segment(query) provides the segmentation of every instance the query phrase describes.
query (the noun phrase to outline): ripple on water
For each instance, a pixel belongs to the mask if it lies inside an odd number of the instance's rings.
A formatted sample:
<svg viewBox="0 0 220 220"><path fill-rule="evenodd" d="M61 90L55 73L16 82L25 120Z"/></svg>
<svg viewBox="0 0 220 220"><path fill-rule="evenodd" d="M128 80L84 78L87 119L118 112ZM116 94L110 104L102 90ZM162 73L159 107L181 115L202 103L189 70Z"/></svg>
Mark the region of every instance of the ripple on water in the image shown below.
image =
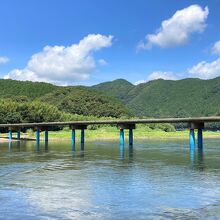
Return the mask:
<svg viewBox="0 0 220 220"><path fill-rule="evenodd" d="M186 143L182 141L148 141L136 142L132 150L125 146L123 153L119 148L118 143L108 142L89 143L85 145L85 151L80 151L79 145L73 153L69 143L49 143L49 148L45 150L43 145L38 151L34 147L34 143L21 144L19 151L13 147L9 149L4 145L0 145L0 216L5 219L135 219L220 219L220 165L219 160L220 152L219 148L220 140L205 142L206 147L203 153L197 151L192 157Z"/></svg>

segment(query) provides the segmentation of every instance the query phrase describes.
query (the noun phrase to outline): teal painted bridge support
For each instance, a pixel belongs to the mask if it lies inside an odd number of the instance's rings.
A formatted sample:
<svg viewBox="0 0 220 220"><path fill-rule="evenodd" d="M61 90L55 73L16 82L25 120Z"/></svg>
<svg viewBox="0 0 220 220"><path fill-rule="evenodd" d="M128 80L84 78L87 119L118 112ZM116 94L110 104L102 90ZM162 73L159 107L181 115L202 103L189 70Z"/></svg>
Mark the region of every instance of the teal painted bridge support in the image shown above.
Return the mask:
<svg viewBox="0 0 220 220"><path fill-rule="evenodd" d="M122 128L120 128L120 159L123 160L124 158L124 129Z"/></svg>
<svg viewBox="0 0 220 220"><path fill-rule="evenodd" d="M120 146L123 145L124 145L124 129L120 129Z"/></svg>
<svg viewBox="0 0 220 220"><path fill-rule="evenodd" d="M40 142L40 130L36 130L36 143L39 144Z"/></svg>
<svg viewBox="0 0 220 220"><path fill-rule="evenodd" d="M40 150L40 130L36 130L36 138L35 149L38 153Z"/></svg>
<svg viewBox="0 0 220 220"><path fill-rule="evenodd" d="M189 138L190 149L193 150L195 149L195 136L194 129L190 129L190 133Z"/></svg>
<svg viewBox="0 0 220 220"><path fill-rule="evenodd" d="M198 131L198 148L201 148L199 149L203 148L203 133L202 129L199 128Z"/></svg>
<svg viewBox="0 0 220 220"><path fill-rule="evenodd" d="M129 129L129 145L132 146L133 146L133 129Z"/></svg>
<svg viewBox="0 0 220 220"><path fill-rule="evenodd" d="M10 142L11 140L12 142L12 137L13 139L12 134L12 130L9 130L8 137Z"/></svg>
<svg viewBox="0 0 220 220"><path fill-rule="evenodd" d="M20 131L17 131L17 140L20 141Z"/></svg>
<svg viewBox="0 0 220 220"><path fill-rule="evenodd" d="M120 146L125 144L124 131L125 129L128 130L128 138L129 146L133 146L133 129L135 129L135 124L131 124L124 123L122 124L118 124L117 126L120 130Z"/></svg>
<svg viewBox="0 0 220 220"><path fill-rule="evenodd" d="M81 145L84 144L85 140L85 134L84 129L81 129Z"/></svg>
<svg viewBox="0 0 220 220"><path fill-rule="evenodd" d="M75 151L75 146L76 142L75 135L75 129L72 129L72 150Z"/></svg>
<svg viewBox="0 0 220 220"><path fill-rule="evenodd" d="M72 139L71 137L72 143L72 151L75 151L76 145L76 130L80 130L81 131L81 135L80 140L81 141L80 145L81 151L84 151L85 135L85 129L87 129L87 125L74 125L70 126L70 127L72 131Z"/></svg>
<svg viewBox="0 0 220 220"><path fill-rule="evenodd" d="M198 148L202 148L203 146L203 134L202 134L204 127L204 122L191 122L190 124L189 122L190 136L190 149L195 149L195 138L194 129L198 129L197 140Z"/></svg>
<svg viewBox="0 0 220 220"><path fill-rule="evenodd" d="M45 132L45 142L48 142L49 140L49 133L47 129Z"/></svg>

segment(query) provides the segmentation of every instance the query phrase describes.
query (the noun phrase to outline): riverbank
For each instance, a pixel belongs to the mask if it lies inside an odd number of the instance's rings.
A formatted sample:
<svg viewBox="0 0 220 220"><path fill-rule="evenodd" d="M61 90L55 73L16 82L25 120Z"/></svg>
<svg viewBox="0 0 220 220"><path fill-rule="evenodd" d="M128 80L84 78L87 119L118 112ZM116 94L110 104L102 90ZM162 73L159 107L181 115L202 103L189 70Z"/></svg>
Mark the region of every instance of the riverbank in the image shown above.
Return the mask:
<svg viewBox="0 0 220 220"><path fill-rule="evenodd" d="M189 137L189 132L188 130L180 131L166 132L161 130L148 130L144 128L138 128L134 130L134 139L188 139ZM99 128L95 130L85 130L85 136L86 140L118 140L119 138L119 130L113 127L102 127L104 128ZM62 140L67 140L71 139L71 130L69 129L63 129L65 130L57 131L49 131L49 139L50 141L55 140L53 141ZM206 138L220 138L220 132L204 131L203 135L205 139ZM34 140L35 138L35 133L30 130L26 133L21 133L21 138L26 139ZM6 137L0 139L0 143L1 142L9 141L7 139L7 134L1 134L1 137ZM78 129L76 132L76 139L79 140L80 138L80 132ZM125 130L125 139L129 138L128 137L128 132L129 131ZM44 132L42 132L41 135L41 139L44 139ZM16 138L16 133L12 135Z"/></svg>

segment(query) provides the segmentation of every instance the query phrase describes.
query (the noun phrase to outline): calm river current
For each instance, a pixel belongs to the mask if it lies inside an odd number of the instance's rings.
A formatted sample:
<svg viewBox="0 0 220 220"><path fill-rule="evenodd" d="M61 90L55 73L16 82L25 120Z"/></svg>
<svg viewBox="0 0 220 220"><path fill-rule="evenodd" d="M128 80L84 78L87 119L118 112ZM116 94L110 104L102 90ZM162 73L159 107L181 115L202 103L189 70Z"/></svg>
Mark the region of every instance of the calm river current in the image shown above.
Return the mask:
<svg viewBox="0 0 220 220"><path fill-rule="evenodd" d="M0 143L0 219L117 219L220 219L220 139L204 140L204 151L190 152L187 141L163 140L159 141L151 140L136 141L132 150L126 145L120 150L118 142L86 142L84 151L80 151L80 146L76 147L75 153L71 152L71 142L49 142L49 146L45 146L43 142L38 150L33 142L21 142L20 146L15 141L10 145L6 143Z"/></svg>

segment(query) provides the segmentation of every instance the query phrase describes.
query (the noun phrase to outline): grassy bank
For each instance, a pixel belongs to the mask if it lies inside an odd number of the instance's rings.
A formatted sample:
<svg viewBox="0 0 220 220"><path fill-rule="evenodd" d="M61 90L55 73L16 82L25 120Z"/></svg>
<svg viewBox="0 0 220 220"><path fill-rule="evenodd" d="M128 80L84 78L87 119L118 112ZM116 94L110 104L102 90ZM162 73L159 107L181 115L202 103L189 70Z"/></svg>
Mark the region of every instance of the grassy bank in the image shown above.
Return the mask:
<svg viewBox="0 0 220 220"><path fill-rule="evenodd" d="M143 128L145 127L141 127L134 130L134 138L137 139L149 139L147 138L156 139L167 139L171 138L182 139L188 139L189 134L189 130L171 132L167 132L160 130L154 130ZM88 140L117 140L119 137L119 130L115 127L103 127L95 130L91 130L87 129L85 132L85 138ZM69 129L63 129L65 130L57 131L50 131L49 134L49 139L52 140L62 139L66 139L66 140L71 138L71 130ZM218 132L204 131L204 138L220 138L220 132ZM21 136L23 138L35 138L35 134L33 131L29 130L26 134L22 133ZM80 132L78 129L76 132L76 138L79 139L80 137ZM129 137L128 136L128 132L129 131L125 130L125 138ZM43 131L40 138L44 138L44 132ZM7 137L7 134L2 134L1 136ZM16 137L16 134L14 134L14 137Z"/></svg>

